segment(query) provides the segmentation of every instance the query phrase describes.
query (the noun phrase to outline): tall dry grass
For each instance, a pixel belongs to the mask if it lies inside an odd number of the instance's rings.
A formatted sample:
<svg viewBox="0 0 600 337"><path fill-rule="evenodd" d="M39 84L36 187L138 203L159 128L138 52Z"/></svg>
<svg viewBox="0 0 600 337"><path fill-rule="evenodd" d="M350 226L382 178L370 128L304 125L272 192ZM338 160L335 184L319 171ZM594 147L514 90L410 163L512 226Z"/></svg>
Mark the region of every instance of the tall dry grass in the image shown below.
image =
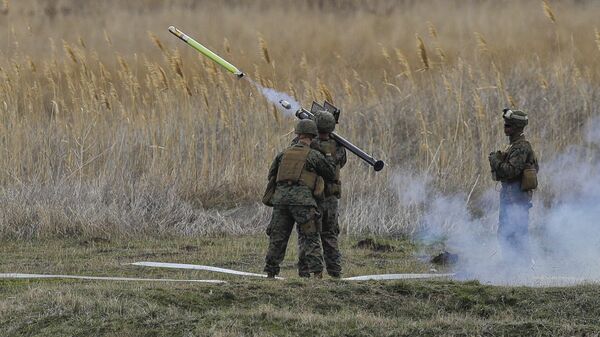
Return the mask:
<svg viewBox="0 0 600 337"><path fill-rule="evenodd" d="M271 159L289 142L294 120L283 116L248 84L230 75L170 35L165 28L173 23L235 64L260 84L290 93L306 106L313 100L329 99L343 109L339 132L389 165L378 175L352 155L343 175L345 193L342 223L346 232L407 233L419 226L418 210L399 207L392 181L397 170L428 172L440 193L466 192L474 201L493 184L488 177L487 153L504 143L499 112L504 105L528 109L533 119L528 132L541 160L549 160L567 146L583 142L581 131L586 120L599 114L600 57L597 17L600 7L595 1L425 1L234 1L222 2L188 1L87 2L72 0L22 0L2 3L0 17L0 236L25 238L52 235L156 235L254 231L264 226L269 211L257 203Z"/></svg>

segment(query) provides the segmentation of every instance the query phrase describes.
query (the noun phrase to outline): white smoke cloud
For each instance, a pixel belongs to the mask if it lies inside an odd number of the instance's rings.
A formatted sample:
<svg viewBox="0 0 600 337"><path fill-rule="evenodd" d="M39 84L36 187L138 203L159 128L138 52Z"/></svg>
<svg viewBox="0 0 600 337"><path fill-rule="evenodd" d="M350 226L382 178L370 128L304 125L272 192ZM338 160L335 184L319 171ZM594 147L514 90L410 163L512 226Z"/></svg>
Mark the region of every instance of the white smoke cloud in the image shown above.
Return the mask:
<svg viewBox="0 0 600 337"><path fill-rule="evenodd" d="M423 231L418 237L425 242L443 241L448 251L460 257L454 268L458 279L476 279L484 283L518 285L516 284L539 285L590 282L600 282L600 149L600 118L594 118L587 123L585 136L586 144L572 147L554 157L540 163L540 189L534 196L533 207L530 211L530 238L532 261L525 269L517 270L514 266L502 262L502 252L498 246L496 235L498 219L499 193L492 189L485 191L475 204L483 216L474 218L467 205L467 196L463 194L443 194L435 189L432 179L425 174L418 174L401 172L394 177L392 182L396 188L401 206L415 205L421 209L420 225Z"/></svg>
<svg viewBox="0 0 600 337"><path fill-rule="evenodd" d="M417 174L408 170L404 170L395 173L392 177L392 182L396 189L400 189L403 191L397 195L401 206L408 207L421 204L426 201L431 189L431 178L426 174Z"/></svg>
<svg viewBox="0 0 600 337"><path fill-rule="evenodd" d="M597 116L588 122L586 126L585 131L586 141L592 144L597 146L600 145L600 116Z"/></svg>
<svg viewBox="0 0 600 337"><path fill-rule="evenodd" d="M255 81L247 77L243 77L247 80L254 86L257 88L257 89L267 100L275 105L279 111L289 116L293 116L295 112L301 108L301 105L292 97L286 93L279 92L271 88L264 87ZM285 109L279 102L283 100L287 101L292 106L288 109Z"/></svg>
<svg viewBox="0 0 600 337"><path fill-rule="evenodd" d="M545 273L549 273L600 280L600 163L597 146L600 142L600 118L595 118L588 123L586 138L590 144L586 146L576 146L570 148L545 165L544 169L543 182L546 186L545 192L549 197L536 213L539 219L539 230L541 234L537 243L537 254L546 258L545 262L541 267ZM543 204L541 199L538 203Z"/></svg>

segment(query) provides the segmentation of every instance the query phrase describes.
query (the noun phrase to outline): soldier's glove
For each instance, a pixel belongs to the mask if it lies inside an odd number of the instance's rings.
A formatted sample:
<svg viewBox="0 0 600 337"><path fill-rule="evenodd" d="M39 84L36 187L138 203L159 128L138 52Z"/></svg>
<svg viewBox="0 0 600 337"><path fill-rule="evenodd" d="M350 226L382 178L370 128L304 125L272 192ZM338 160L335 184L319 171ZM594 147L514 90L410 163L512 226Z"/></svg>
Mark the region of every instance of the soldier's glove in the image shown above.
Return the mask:
<svg viewBox="0 0 600 337"><path fill-rule="evenodd" d="M488 157L491 169L494 170L499 166L502 161L502 157L503 157L502 153L499 151L493 151L495 152L491 152Z"/></svg>

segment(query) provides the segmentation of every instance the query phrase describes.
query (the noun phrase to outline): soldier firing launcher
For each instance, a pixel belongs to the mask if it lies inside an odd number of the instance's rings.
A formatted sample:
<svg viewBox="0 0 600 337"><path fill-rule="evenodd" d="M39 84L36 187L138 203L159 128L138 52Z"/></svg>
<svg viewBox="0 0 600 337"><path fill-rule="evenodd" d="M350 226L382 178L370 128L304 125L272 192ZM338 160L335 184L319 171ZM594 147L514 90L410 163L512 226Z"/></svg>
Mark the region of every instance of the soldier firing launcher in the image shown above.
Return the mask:
<svg viewBox="0 0 600 337"><path fill-rule="evenodd" d="M240 78L246 76L242 71L189 36L173 26L169 26L169 31L187 44L215 62L228 71ZM334 133L329 135L341 145L374 167L375 172L383 169L384 165L384 161L377 160L344 138ZM302 107L294 113L300 119L314 119L314 112L325 110L331 112L335 118L337 123L340 115L340 109L325 101L323 105L313 102L310 112ZM290 103L284 100L278 101L284 109L289 110L292 108Z"/></svg>
<svg viewBox="0 0 600 337"><path fill-rule="evenodd" d="M362 159L374 168L375 171L379 171L383 169L385 164L382 160L378 160L353 144L344 138L333 132L329 135L341 145ZM314 119L314 114L318 111L329 111L335 118L337 124L340 114L340 109L334 106L330 103L326 101L321 105L313 101L310 112L303 108L301 108L295 112L295 116L300 119ZM291 109L291 104L285 100L281 100L280 103L283 108L287 109Z"/></svg>

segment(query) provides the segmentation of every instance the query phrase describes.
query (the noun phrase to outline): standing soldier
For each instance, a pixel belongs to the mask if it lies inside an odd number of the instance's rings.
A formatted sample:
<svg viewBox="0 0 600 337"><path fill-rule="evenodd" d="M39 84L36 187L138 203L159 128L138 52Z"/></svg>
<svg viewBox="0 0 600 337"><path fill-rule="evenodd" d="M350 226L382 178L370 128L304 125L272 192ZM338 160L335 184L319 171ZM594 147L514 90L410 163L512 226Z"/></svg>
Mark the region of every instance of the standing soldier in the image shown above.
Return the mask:
<svg viewBox="0 0 600 337"><path fill-rule="evenodd" d="M341 196L340 169L345 165L347 160L345 148L341 146L334 140L330 137L330 133L334 131L336 122L335 117L329 111L321 111L315 114L315 120L319 134L311 145L328 157L334 158L335 166L335 177L331 180L326 179L323 199L317 200L322 223L320 235L327 272L331 277L338 278L341 276L341 256L338 245L339 226L338 219L338 200ZM310 273L305 262L300 258L298 263L300 276L305 277L309 277ZM299 233L298 238L299 245L302 245L306 238Z"/></svg>
<svg viewBox="0 0 600 337"><path fill-rule="evenodd" d="M525 138L524 129L528 122L527 113L519 110L503 109L504 134L509 137L510 144L504 152L498 151L490 153L489 160L494 181L501 181L498 238L504 261L521 268L526 267L531 260L529 246L528 223L529 210L532 206L531 200L533 191L537 186L537 172L539 168L535 154L530 143Z"/></svg>
<svg viewBox="0 0 600 337"><path fill-rule="evenodd" d="M305 262L309 273L314 273L318 277L323 269L322 262L321 247L319 241L319 217L315 196L323 192L323 186L319 176L327 180L335 180L335 166L331 158L327 158L318 151L310 147L313 138L318 135L316 124L311 120L300 120L296 126L295 131L298 137L298 142L277 155L270 168L268 176L269 180L275 179L276 183L275 191L270 201L274 207L271 221L267 229L267 234L269 238L269 246L266 258L266 265L264 270L271 279L280 273L280 264L284 258L289 238L295 222L297 224L299 233L306 238L299 248L299 254Z"/></svg>

